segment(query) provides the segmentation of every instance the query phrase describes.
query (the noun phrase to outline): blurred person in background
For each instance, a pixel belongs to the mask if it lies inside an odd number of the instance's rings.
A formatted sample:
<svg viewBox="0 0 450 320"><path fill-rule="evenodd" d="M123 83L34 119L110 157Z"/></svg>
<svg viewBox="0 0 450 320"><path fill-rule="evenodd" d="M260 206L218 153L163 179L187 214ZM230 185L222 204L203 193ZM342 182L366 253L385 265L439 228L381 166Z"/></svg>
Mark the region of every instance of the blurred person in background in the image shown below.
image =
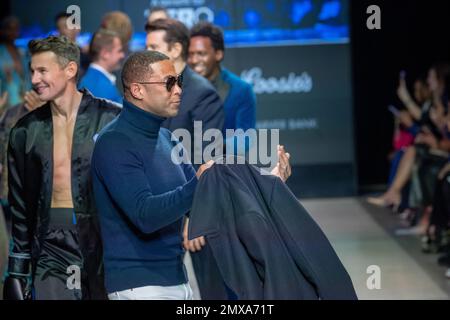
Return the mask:
<svg viewBox="0 0 450 320"><path fill-rule="evenodd" d="M119 34L113 31L105 29L99 29L93 36L90 45L90 55L92 59L92 62L81 80L79 84L79 88L86 88L95 96L113 101L119 104L122 104L122 97L116 85L116 77L112 72L120 70L121 63L125 55Z"/></svg>
<svg viewBox="0 0 450 320"><path fill-rule="evenodd" d="M404 101L403 104L406 109L398 110L394 120L395 125L394 129L393 144L393 150L388 157L391 163L388 181L388 187L391 185L396 175L401 160L405 152L409 146L413 145L416 134L417 136L422 110L417 106L422 106L422 108L429 108L431 96L426 79L418 78L414 83L414 100L413 108L408 109L408 106ZM402 200L398 211L401 212L408 209L409 184L408 183L402 191ZM400 92L404 90L407 90L404 72L401 72L399 88L397 92L401 101Z"/></svg>
<svg viewBox="0 0 450 320"><path fill-rule="evenodd" d="M62 13L57 14L55 18L55 25L57 29L58 34L66 37L73 42L76 43L77 37L82 29L74 28L69 28L67 21L72 15L68 13L64 12L60 12Z"/></svg>
<svg viewBox="0 0 450 320"><path fill-rule="evenodd" d="M105 14L102 19L101 24L101 28L113 31L117 33L122 43L123 49L127 55L129 48L129 43L132 37L133 29L131 21L128 15L123 12L119 11L113 11Z"/></svg>
<svg viewBox="0 0 450 320"><path fill-rule="evenodd" d="M15 40L20 36L20 23L17 17L9 16L2 19L0 23L0 94L2 95L7 91L7 102L5 108L21 103L24 95L27 90L31 89L28 70L28 62L23 52L15 45Z"/></svg>
<svg viewBox="0 0 450 320"><path fill-rule="evenodd" d="M73 42L77 44L77 38L82 29L76 28L69 28L67 23L67 19L71 17L72 15L65 12L61 12L55 16L55 25L59 36L60 35L65 36ZM90 60L88 52L88 49L84 50L84 49L80 47L80 77L82 77L89 66Z"/></svg>
<svg viewBox="0 0 450 320"><path fill-rule="evenodd" d="M157 20L162 19L169 19L170 17L167 11L164 7L158 6L153 6L155 7L150 7L147 12L147 23L151 23Z"/></svg>
<svg viewBox="0 0 450 320"><path fill-rule="evenodd" d="M100 28L110 30L117 33L121 41L125 57L128 56L130 43L133 33L133 28L130 17L125 13L121 11L112 11L106 13L102 18ZM123 89L121 81L118 81L116 85L122 96L123 94ZM115 78L120 78L120 69L112 73L117 77Z"/></svg>
<svg viewBox="0 0 450 320"><path fill-rule="evenodd" d="M442 166L437 176L436 183L434 190L433 202L429 225L426 237L423 242L424 244L422 247L423 251L435 253L438 252L445 252L438 260L439 265L450 267L450 153L448 154L446 164ZM449 113L450 102L447 102L447 112L444 118L444 128L443 132L444 136L443 141L445 141L450 148L450 111ZM446 88L445 92L448 97L450 91L450 75L448 75L446 79Z"/></svg>
<svg viewBox="0 0 450 320"><path fill-rule="evenodd" d="M403 87L402 80L399 89L399 97L405 104L410 112L412 117L416 119L420 116L414 144L407 148L399 164L398 170L388 190L381 196L377 198L368 198L369 203L381 206L391 206L398 207L402 200L402 191L408 182L412 181L412 188L409 197L411 207L418 207L425 208L417 231L423 234L426 230L431 209L432 198L434 193L435 179L439 169L446 162L446 153L450 151L450 147L446 138L443 125L447 109L448 98L445 90L446 78L450 71L449 64L441 63L431 67L428 74L427 83L432 95L432 102L420 109ZM414 220L418 219L417 214Z"/></svg>

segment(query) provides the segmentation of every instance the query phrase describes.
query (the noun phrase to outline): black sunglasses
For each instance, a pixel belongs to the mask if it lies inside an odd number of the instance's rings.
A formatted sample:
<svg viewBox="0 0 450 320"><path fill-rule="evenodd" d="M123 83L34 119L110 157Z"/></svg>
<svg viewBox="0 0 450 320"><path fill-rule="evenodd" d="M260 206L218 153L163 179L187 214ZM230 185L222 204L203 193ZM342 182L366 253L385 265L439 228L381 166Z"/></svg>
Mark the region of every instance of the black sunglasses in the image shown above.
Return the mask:
<svg viewBox="0 0 450 320"><path fill-rule="evenodd" d="M177 77L173 76L169 76L166 81L154 82L137 82L135 83L144 84L165 84L168 92L172 92L171 91L175 84L177 84L182 89L183 81L182 75L178 75Z"/></svg>

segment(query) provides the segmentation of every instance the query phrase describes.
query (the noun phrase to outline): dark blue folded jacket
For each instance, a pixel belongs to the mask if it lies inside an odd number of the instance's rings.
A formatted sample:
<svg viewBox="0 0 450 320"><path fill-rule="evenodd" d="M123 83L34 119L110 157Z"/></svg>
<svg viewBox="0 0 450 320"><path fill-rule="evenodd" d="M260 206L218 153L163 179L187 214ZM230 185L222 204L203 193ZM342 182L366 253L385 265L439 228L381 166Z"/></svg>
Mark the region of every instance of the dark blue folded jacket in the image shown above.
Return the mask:
<svg viewBox="0 0 450 320"><path fill-rule="evenodd" d="M261 174L259 169L250 165L224 164L215 164L201 175L190 214L189 233L190 239L205 235L208 248L212 253L230 298L245 299L357 299L350 277L323 232L283 182L275 176Z"/></svg>

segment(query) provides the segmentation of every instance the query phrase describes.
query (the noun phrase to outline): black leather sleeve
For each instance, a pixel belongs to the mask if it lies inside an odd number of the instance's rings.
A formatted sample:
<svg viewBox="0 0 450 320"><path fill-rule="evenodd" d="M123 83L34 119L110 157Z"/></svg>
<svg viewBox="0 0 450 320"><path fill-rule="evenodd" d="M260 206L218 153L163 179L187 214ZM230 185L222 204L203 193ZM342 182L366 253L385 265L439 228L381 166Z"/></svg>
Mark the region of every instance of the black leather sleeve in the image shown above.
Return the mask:
<svg viewBox="0 0 450 320"><path fill-rule="evenodd" d="M9 274L22 275L27 275L29 272L31 246L30 242L32 238L30 227L30 222L27 216L27 211L24 198L25 194L24 187L25 165L25 130L22 128L15 128L11 131L8 149L8 176L9 194L8 198L12 214L12 248L10 254L8 269Z"/></svg>

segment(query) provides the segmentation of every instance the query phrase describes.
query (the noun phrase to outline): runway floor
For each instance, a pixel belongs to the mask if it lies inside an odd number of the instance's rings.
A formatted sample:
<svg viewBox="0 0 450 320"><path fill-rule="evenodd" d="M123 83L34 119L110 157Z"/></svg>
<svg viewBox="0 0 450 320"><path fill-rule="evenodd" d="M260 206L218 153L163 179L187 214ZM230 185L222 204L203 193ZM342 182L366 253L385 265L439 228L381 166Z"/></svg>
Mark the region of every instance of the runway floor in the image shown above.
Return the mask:
<svg viewBox="0 0 450 320"><path fill-rule="evenodd" d="M438 255L425 255L420 250L420 239L417 235L399 236L394 232L399 228L398 219L386 209L379 209L365 203L363 199L355 198L304 200L300 201L321 227L329 239L338 255L349 273L355 287L359 299L370 300L384 300L450 299L450 280L444 277L445 268L438 266L436 262ZM380 274L380 289L368 289L367 280L372 274L367 272L368 266L379 266ZM192 272L192 268L188 256L186 262L195 298L199 299L199 293Z"/></svg>

